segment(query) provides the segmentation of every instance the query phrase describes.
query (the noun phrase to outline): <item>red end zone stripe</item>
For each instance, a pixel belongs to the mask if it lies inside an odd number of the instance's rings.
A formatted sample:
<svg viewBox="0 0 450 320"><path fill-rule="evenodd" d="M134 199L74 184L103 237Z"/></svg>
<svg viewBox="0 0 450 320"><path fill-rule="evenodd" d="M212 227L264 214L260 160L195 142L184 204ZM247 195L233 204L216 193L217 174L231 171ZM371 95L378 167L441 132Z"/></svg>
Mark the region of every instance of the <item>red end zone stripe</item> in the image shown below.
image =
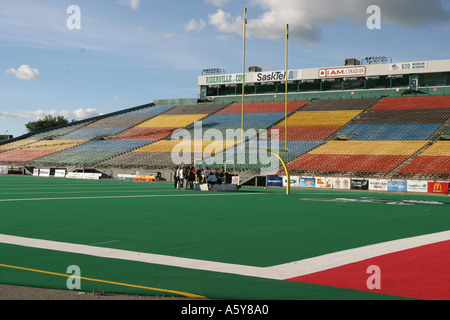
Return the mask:
<svg viewBox="0 0 450 320"><path fill-rule="evenodd" d="M292 281L366 291L418 299L435 300L450 300L450 240L438 243L424 246L381 256L316 273L286 280ZM368 284L376 275L372 270L368 272L368 268L374 265L379 267L379 277L380 289L369 289Z"/></svg>

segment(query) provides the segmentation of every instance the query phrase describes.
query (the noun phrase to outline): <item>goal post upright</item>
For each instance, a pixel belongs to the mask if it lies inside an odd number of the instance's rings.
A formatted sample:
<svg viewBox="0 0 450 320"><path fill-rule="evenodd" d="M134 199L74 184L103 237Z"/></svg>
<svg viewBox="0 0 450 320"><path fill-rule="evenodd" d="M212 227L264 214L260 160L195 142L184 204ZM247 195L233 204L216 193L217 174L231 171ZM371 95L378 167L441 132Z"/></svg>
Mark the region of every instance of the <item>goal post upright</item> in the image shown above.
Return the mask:
<svg viewBox="0 0 450 320"><path fill-rule="evenodd" d="M248 150L263 150L271 153L279 159L283 166L286 173L287 182L286 193L289 196L291 187L290 184L290 174L286 163L279 153L282 152L289 152L288 147L288 80L289 76L288 71L288 50L289 30L289 26L290 25L286 24L286 32L285 36L286 42L286 53L285 88L285 148L282 150L265 149L245 147L244 132L245 99L245 90L246 58L246 38L247 16L247 8L244 8L243 29L243 60L242 83L242 104L241 127L241 148Z"/></svg>

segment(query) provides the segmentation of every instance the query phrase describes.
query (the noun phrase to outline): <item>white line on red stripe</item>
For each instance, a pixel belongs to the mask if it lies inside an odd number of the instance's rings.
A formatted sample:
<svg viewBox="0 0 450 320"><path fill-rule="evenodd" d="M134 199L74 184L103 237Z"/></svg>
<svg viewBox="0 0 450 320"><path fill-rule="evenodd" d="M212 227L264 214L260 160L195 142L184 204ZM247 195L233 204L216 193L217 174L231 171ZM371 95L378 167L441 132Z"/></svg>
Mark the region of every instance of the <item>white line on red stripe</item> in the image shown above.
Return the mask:
<svg viewBox="0 0 450 320"><path fill-rule="evenodd" d="M0 234L0 243L64 252L107 258L132 261L176 267L247 276L279 280L284 280L329 269L375 257L439 242L450 240L450 231L436 233L391 241L333 253L293 262L270 267L258 267L184 258L162 255L100 247L28 238Z"/></svg>

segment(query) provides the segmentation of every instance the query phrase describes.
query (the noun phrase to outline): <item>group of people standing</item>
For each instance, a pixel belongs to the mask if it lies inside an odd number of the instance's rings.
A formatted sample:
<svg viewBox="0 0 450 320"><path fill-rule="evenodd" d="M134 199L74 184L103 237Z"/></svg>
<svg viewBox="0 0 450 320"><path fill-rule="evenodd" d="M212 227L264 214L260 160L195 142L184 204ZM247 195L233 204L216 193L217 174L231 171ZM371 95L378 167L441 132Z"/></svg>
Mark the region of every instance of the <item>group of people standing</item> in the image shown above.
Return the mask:
<svg viewBox="0 0 450 320"><path fill-rule="evenodd" d="M194 166L178 166L175 171L174 188L177 189L186 189L194 190L194 184L198 184L207 183L209 187L215 184L231 183L231 177L229 173L224 170L224 168L220 168L220 170L214 169L210 170L207 166L203 172L200 167L195 168Z"/></svg>

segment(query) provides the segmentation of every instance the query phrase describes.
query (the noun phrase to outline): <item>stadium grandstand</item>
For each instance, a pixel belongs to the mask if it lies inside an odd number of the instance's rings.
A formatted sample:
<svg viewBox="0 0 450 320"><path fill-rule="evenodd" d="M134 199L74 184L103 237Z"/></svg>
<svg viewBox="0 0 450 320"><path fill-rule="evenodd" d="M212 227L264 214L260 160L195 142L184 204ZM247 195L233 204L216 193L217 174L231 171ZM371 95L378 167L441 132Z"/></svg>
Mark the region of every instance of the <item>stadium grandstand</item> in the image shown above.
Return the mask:
<svg viewBox="0 0 450 320"><path fill-rule="evenodd" d="M450 240L450 222L448 215L450 180L450 60L362 65L351 59L339 67L300 70L266 72L252 66L246 76L245 96L241 92L242 75L205 72L198 77L199 97L162 100L8 139L0 139L1 220L0 229L0 298L17 299L16 291L27 287L56 290L58 301L66 294L70 299L119 299L113 295L127 295L129 299L153 298L188 299L189 307L198 305L193 300L211 299L218 303L234 300L262 301L279 300L293 301L292 308L299 309L296 300L405 299L449 300ZM227 182L213 187L203 183L181 186L174 184L175 166L192 166L204 169L225 169ZM168 308L179 316L181 308ZM258 303L241 304L250 309ZM278 311L270 305L270 316Z"/></svg>
<svg viewBox="0 0 450 320"><path fill-rule="evenodd" d="M277 141L283 157L291 173L298 176L314 176L376 178L428 179L449 180L450 174L450 60L442 60L362 65L356 59L347 59L343 67L289 70L288 75L283 71L265 71L253 66L246 75L244 131L253 130L259 138L262 130L267 130L267 137ZM9 168L1 172L30 174L44 168L52 174L57 170L65 170L66 174L73 172L97 172L106 178L116 178L121 175L156 174L161 180L172 181L174 165L204 165L209 160L218 166L225 166L242 177L241 183L254 180L265 165L257 156L256 161L250 162L252 151L246 149L244 162L219 160L232 151L235 156L239 154L241 138L237 133L242 124L242 74L202 74L198 79L199 97L195 99L156 100L152 103L6 140L0 140L0 166ZM174 150L189 150L190 158L183 158L182 163L174 163ZM284 168L279 164L275 175L285 175ZM285 83L288 83L288 103L285 102ZM230 139L226 133L230 131L235 134ZM216 139L219 132L223 139ZM287 113L287 135L285 130Z"/></svg>

